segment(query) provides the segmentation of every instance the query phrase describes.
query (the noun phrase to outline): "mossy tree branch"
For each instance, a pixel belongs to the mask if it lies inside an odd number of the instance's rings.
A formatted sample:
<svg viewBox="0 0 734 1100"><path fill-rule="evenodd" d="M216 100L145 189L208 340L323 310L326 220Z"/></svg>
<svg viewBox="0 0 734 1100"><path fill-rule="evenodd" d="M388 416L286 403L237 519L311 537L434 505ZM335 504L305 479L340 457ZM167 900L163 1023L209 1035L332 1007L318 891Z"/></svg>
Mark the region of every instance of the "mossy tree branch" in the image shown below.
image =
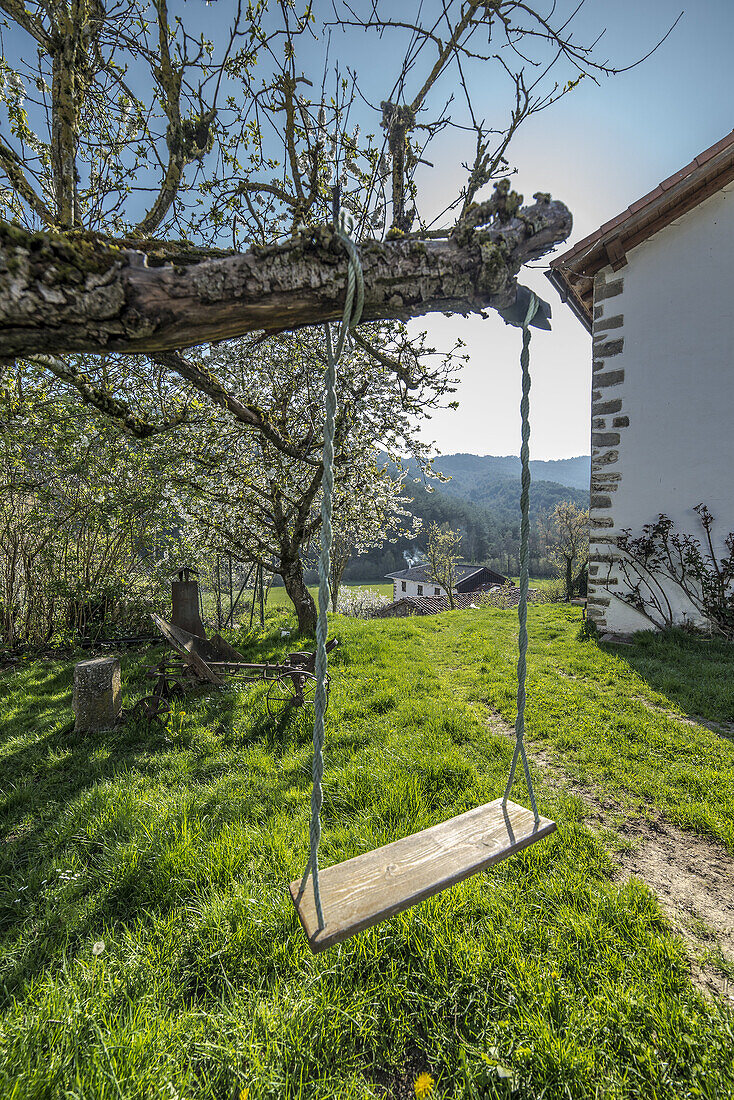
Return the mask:
<svg viewBox="0 0 734 1100"><path fill-rule="evenodd" d="M148 267L145 254L88 234L34 234L0 222L0 354L6 358L42 353L115 351L152 354L230 338L258 330L272 333L340 318L343 309L346 269L346 256L332 229L323 228L296 236L286 243L228 255L185 257L191 262ZM563 204L538 194L536 203L486 227L460 223L448 238L425 240L409 238L360 245L366 290L363 320L406 319L435 311L464 314L511 307L517 295L516 275L524 263L537 259L571 233L571 215Z"/></svg>

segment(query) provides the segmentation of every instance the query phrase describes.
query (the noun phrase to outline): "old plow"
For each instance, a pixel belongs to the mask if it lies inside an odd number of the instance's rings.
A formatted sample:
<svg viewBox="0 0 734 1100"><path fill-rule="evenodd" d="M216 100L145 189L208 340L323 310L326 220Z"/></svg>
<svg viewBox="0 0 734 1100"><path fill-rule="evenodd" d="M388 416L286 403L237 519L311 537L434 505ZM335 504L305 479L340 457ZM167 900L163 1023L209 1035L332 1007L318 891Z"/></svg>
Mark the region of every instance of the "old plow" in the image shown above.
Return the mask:
<svg viewBox="0 0 734 1100"><path fill-rule="evenodd" d="M154 681L152 693L138 701L133 709L133 715L141 719L164 722L170 711L171 701L184 695L187 687L198 683L221 687L230 682L263 682L267 683L266 706L270 718L278 719L294 708L312 709L316 690L315 651L296 651L288 654L287 660L279 663L250 663L217 633L208 639L167 621L153 613L152 619L173 652L149 669L148 674ZM328 652L338 644L338 639L332 639L327 646Z"/></svg>

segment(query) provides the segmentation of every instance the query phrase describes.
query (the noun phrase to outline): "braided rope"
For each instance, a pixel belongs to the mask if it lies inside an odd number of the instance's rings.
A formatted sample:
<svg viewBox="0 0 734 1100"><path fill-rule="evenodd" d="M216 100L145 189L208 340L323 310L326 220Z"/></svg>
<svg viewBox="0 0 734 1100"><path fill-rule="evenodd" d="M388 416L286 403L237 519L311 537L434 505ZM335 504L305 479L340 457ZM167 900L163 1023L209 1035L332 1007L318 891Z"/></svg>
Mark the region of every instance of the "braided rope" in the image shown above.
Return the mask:
<svg viewBox="0 0 734 1100"><path fill-rule="evenodd" d="M320 930L324 929L324 922L318 871L318 851L321 835L320 813L323 803L322 781L323 775L324 719L327 703L327 663L328 611L330 596L330 574L334 472L334 441L337 406L336 385L337 364L341 356L349 329L357 325L361 317L364 301L364 283L361 262L356 245L348 236L343 214L337 232L337 238L347 252L349 262L345 303L341 325L334 346L329 324L324 325L327 356L327 365L324 376L325 400L320 546L316 659L315 663L316 689L314 704L313 755L313 781L311 807L309 860L300 885L298 897L302 897L310 872L313 880L314 902Z"/></svg>
<svg viewBox="0 0 734 1100"><path fill-rule="evenodd" d="M520 407L522 427L521 460L522 473L521 490L520 590L518 613L519 620L517 714L515 729L516 742L509 777L501 805L506 805L513 784L518 757L522 758L523 766L536 826L539 824L539 817L524 744L525 721L527 653L528 646L527 615L529 579L529 535L530 531L529 510L531 474L529 460L530 423L529 419L530 405L529 397L531 382L529 369L531 332L529 326L539 306L538 298L532 292L528 309L523 325L523 345L520 359L522 371L522 395Z"/></svg>

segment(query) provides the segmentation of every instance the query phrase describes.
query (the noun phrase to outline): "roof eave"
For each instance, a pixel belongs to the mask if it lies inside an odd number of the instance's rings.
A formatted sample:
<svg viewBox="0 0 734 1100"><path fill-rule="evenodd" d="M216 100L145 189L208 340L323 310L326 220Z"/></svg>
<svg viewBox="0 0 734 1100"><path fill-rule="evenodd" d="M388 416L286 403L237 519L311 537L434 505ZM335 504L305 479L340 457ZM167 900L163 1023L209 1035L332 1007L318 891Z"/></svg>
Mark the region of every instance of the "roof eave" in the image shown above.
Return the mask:
<svg viewBox="0 0 734 1100"><path fill-rule="evenodd" d="M562 301L566 302L588 330L592 327L593 299L575 293L574 281L589 280L606 265L616 270L627 263L627 253L734 181L734 130L678 172L662 182L653 190L552 261L546 275L557 290Z"/></svg>
<svg viewBox="0 0 734 1100"><path fill-rule="evenodd" d="M564 272L556 268L550 268L544 273L559 294L561 301L569 306L572 311L589 333L592 332L593 319L591 311L586 309L581 301L576 297Z"/></svg>

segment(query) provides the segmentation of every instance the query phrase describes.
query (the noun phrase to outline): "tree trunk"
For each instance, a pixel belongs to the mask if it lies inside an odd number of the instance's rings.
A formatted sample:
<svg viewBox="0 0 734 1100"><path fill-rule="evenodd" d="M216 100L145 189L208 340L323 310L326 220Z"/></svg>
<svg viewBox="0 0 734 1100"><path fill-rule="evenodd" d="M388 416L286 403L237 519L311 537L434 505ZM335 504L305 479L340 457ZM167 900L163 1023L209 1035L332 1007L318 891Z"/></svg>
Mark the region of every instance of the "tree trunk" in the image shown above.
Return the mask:
<svg viewBox="0 0 734 1100"><path fill-rule="evenodd" d="M324 227L295 236L290 241L237 254L198 250L186 243L146 242L116 242L88 233L34 233L0 221L0 359L47 353L114 351L151 354L239 336L252 331L276 332L336 319L343 313L348 256L332 229ZM365 284L363 320L406 319L431 312L462 313L511 308L517 299L516 275L524 263L537 259L569 235L573 220L564 204L539 195L538 201L504 224L493 223L486 228L460 223L447 239L367 241L359 245Z"/></svg>
<svg viewBox="0 0 734 1100"><path fill-rule="evenodd" d="M572 573L573 559L567 557L566 562L565 582L566 590L566 601L570 601L573 595L573 575Z"/></svg>
<svg viewBox="0 0 734 1100"><path fill-rule="evenodd" d="M338 599L342 578L348 563L348 559L337 566L332 563L330 582L330 595L332 612L337 614Z"/></svg>
<svg viewBox="0 0 734 1100"><path fill-rule="evenodd" d="M317 615L316 604L304 581L302 563L298 557L289 561L281 563L282 576L287 593L292 602L297 615L299 634L312 634L316 631Z"/></svg>

